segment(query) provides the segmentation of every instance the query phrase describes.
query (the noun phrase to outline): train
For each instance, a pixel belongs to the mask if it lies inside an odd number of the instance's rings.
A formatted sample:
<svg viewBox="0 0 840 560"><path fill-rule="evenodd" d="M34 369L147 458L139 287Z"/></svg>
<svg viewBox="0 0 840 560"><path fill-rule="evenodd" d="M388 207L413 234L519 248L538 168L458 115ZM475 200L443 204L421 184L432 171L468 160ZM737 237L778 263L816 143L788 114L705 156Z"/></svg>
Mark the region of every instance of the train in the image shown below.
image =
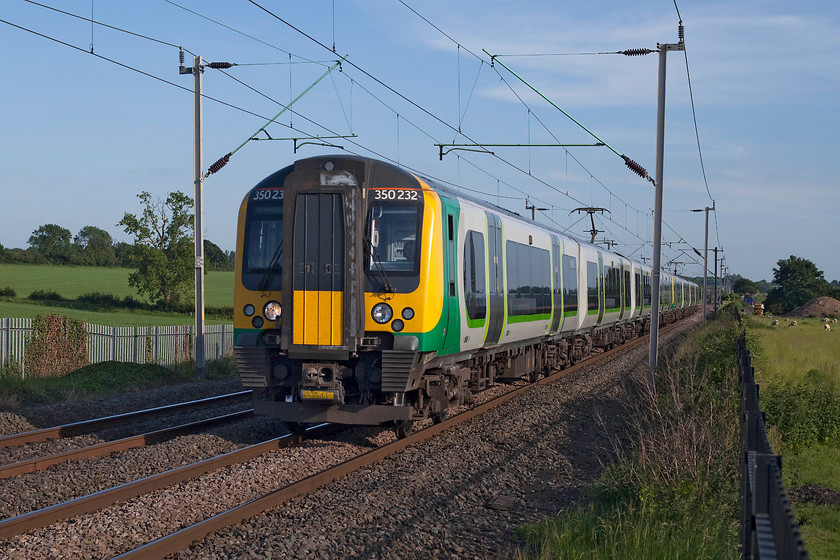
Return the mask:
<svg viewBox="0 0 840 560"><path fill-rule="evenodd" d="M343 154L303 158L259 181L244 197L239 210L235 265L234 314L234 353L243 387L252 389L255 413L283 420L298 434L314 422L390 426L400 438L408 435L416 421L429 418L441 423L451 407L472 403L474 395L496 383L542 375L574 364L600 349L605 350L650 331L652 268L613 251L588 243L384 161ZM697 284L662 271L659 298L663 325L694 311L701 297Z"/></svg>

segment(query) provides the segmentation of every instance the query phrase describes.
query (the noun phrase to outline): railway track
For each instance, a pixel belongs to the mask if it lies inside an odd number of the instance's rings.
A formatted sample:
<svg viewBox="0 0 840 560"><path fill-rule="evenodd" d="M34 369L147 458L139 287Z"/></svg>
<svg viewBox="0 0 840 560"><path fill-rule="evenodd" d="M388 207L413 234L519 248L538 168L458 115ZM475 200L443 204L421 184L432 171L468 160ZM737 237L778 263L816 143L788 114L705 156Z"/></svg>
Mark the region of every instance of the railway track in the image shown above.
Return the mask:
<svg viewBox="0 0 840 560"><path fill-rule="evenodd" d="M405 438L364 453L360 453L325 470L291 480L275 491L252 497L245 502L178 529L123 553L122 558L161 557L184 548L212 532L231 525L235 525L266 510L287 502L293 498L310 493L353 472L374 464L407 448L428 440L443 432L448 431L521 395L525 392L553 382L564 376L576 374L580 369L592 367L644 342L647 338L641 338L531 384L516 388L499 397ZM44 527L61 519L80 516L132 498L144 495L231 465L239 465L254 458L299 442L300 438L289 435L194 464L175 469L38 511L28 513L0 522L0 538L6 539ZM308 436L312 437L326 429L322 426L310 431Z"/></svg>
<svg viewBox="0 0 840 560"><path fill-rule="evenodd" d="M113 453L133 448L150 445L171 439L183 435L197 432L244 419L253 416L253 409L245 410L166 428L99 444L6 465L0 466L0 480L30 472L40 471L57 464L72 460L106 456Z"/></svg>
<svg viewBox="0 0 840 560"><path fill-rule="evenodd" d="M54 439L77 436L167 415L185 412L190 410L228 403L241 399L251 394L249 390L184 402L98 418L15 434L0 437L0 449L41 442Z"/></svg>
<svg viewBox="0 0 840 560"><path fill-rule="evenodd" d="M487 402L455 415L448 419L418 431L405 438L393 442L254 499L116 557L125 560L132 559L161 558L183 549L212 532L239 523L244 520L285 503L292 499L324 487L353 472L375 464L407 448L429 440L441 433L473 419L540 385L552 383L560 378L596 364L627 346L600 354L581 363L505 393Z"/></svg>

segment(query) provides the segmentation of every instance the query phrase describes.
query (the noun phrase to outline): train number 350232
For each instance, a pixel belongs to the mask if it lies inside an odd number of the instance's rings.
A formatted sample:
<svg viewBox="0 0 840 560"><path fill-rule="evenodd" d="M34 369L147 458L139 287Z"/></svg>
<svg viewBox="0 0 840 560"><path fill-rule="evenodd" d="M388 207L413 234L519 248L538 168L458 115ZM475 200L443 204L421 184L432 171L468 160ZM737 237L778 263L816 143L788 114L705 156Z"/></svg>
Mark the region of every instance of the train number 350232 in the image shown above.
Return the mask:
<svg viewBox="0 0 840 560"><path fill-rule="evenodd" d="M420 195L420 191L416 190L400 189L373 189L372 194L374 200L419 200Z"/></svg>

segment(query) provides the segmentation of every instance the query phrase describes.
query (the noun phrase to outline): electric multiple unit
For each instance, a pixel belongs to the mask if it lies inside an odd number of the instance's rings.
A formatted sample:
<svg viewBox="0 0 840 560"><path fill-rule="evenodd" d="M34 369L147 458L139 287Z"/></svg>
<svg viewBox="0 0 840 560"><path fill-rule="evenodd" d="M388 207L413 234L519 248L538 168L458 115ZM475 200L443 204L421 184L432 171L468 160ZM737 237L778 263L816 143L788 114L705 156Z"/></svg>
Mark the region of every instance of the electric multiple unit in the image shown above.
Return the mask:
<svg viewBox="0 0 840 560"><path fill-rule="evenodd" d="M410 432L413 421L422 418L443 419L449 406L471 402L472 395L498 380L537 376L585 358L595 347L608 348L648 331L651 305L651 268L613 252L582 242L490 204L467 198L437 183L376 159L339 155L305 158L267 177L247 193L239 212L234 305L235 351L243 386L254 389L255 412L275 416L299 429L308 423L327 422L394 426L400 437ZM669 322L691 310L699 301L698 285L663 272L659 297L664 321Z"/></svg>

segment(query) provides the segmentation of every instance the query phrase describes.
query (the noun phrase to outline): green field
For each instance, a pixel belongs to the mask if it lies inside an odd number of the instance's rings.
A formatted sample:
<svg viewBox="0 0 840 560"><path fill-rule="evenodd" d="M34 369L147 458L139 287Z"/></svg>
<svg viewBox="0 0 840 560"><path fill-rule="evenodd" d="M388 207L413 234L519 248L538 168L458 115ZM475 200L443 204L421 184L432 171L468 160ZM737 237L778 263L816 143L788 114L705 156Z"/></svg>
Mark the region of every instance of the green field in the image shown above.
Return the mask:
<svg viewBox="0 0 840 560"><path fill-rule="evenodd" d="M815 485L840 492L840 440L836 412L840 407L840 326L832 325L832 331L826 331L819 319L797 319L796 327L788 327L787 319L780 319L780 327L771 326L772 318L748 316L747 321L750 334L756 338L759 346L756 352L751 351L757 379L762 383L761 402L767 413L774 452L783 454L783 477L786 488ZM815 559L840 557L840 505L818 505L810 503L793 503L793 508L810 557ZM789 418L779 426L775 425L774 409L784 410Z"/></svg>
<svg viewBox="0 0 840 560"><path fill-rule="evenodd" d="M0 301L0 317L28 318L36 315L57 314L84 320L89 323L113 326L139 326L192 324L193 320L190 315L146 312L98 312L62 307L41 305L22 301L35 290L59 293L65 299L74 299L83 294L96 292L113 295L122 298L130 296L142 301L135 290L128 285L128 277L133 269L119 268L39 265L1 264L0 269L0 289L10 287L17 293L17 301ZM205 280L205 306L210 307L231 307L233 303L233 271L214 272L207 273ZM207 320L208 323L231 322Z"/></svg>
<svg viewBox="0 0 840 560"><path fill-rule="evenodd" d="M109 293L122 298L130 295L139 299L137 292L128 285L128 277L134 270L122 268L11 264L1 264L0 269L0 288L9 287L14 289L19 298L25 298L35 290L54 291L68 299L72 299L86 293L96 292ZM214 272L207 273L205 280L205 301L207 306L223 307L232 305L233 297L233 271Z"/></svg>
<svg viewBox="0 0 840 560"><path fill-rule="evenodd" d="M789 327L787 319L781 318L779 327L771 327L773 318L749 316L748 323L760 337L761 350L755 360L759 380L772 383L787 380L801 382L808 378L808 372L818 371L821 376L840 383L840 325L831 325L834 330L826 331L822 322L817 318L796 319L797 323L796 327Z"/></svg>

